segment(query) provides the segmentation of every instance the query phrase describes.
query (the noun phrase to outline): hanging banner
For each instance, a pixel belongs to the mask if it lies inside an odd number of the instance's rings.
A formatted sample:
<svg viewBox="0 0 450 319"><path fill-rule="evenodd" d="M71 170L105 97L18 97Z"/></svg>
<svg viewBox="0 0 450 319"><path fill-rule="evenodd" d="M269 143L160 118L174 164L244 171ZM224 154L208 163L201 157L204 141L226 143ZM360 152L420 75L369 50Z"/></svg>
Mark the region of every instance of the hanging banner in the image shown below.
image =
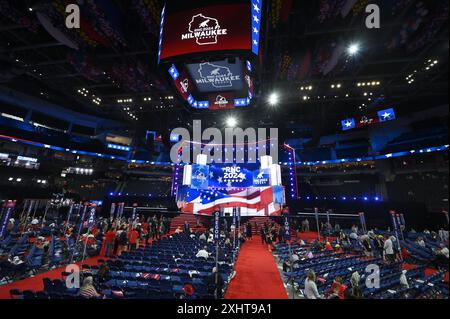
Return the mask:
<svg viewBox="0 0 450 319"><path fill-rule="evenodd" d="M132 213L131 220L134 221L135 221L137 213L137 204L135 204L137 203L133 204Z"/></svg>
<svg viewBox="0 0 450 319"><path fill-rule="evenodd" d="M284 238L286 241L290 241L291 240L290 225L290 219L288 215L284 215L283 217L284 233Z"/></svg>
<svg viewBox="0 0 450 319"><path fill-rule="evenodd" d="M27 213L25 220L26 221L31 214L32 211L34 206L35 206L36 203L37 205L37 201L33 200L32 199L28 208Z"/></svg>
<svg viewBox="0 0 450 319"><path fill-rule="evenodd" d="M86 216L86 214L88 207L89 204L88 203L84 203L83 206L83 210L80 220L79 233L80 233L83 227L84 220Z"/></svg>
<svg viewBox="0 0 450 319"><path fill-rule="evenodd" d="M7 228L9 220L13 212L14 208L16 204L16 201L9 200L4 203L2 208L3 212L2 217L3 215L0 225L0 238L4 238L3 237L6 233Z"/></svg>
<svg viewBox="0 0 450 319"><path fill-rule="evenodd" d="M72 203L69 208L69 210L67 216L67 222L69 222L73 211L74 204Z"/></svg>
<svg viewBox="0 0 450 319"><path fill-rule="evenodd" d="M96 209L96 205L95 204L91 204L89 211L88 224L88 229L90 229L94 226L95 222Z"/></svg>
<svg viewBox="0 0 450 319"><path fill-rule="evenodd" d="M449 222L449 215L448 211L442 210L444 211L442 211L446 218L448 224Z"/></svg>
<svg viewBox="0 0 450 319"><path fill-rule="evenodd" d="M396 219L398 227L403 226L403 224L400 217L400 214L396 214L396 217L397 221Z"/></svg>
<svg viewBox="0 0 450 319"><path fill-rule="evenodd" d="M114 203L111 204L110 214L110 218L111 220L114 219L116 208L116 204Z"/></svg>
<svg viewBox="0 0 450 319"><path fill-rule="evenodd" d="M396 212L394 211L390 211L393 228L393 231L396 232L398 231L397 221L396 218Z"/></svg>
<svg viewBox="0 0 450 319"><path fill-rule="evenodd" d="M214 220L213 235L214 240L217 241L220 239L220 211L215 211L214 214Z"/></svg>
<svg viewBox="0 0 450 319"><path fill-rule="evenodd" d="M402 224L405 228L406 224L404 217L404 214L400 214L401 225Z"/></svg>
<svg viewBox="0 0 450 319"><path fill-rule="evenodd" d="M232 225L235 226L236 226L237 222L237 215L236 208L233 208L232 219Z"/></svg>
<svg viewBox="0 0 450 319"><path fill-rule="evenodd" d="M365 225L365 216L364 212L360 212L359 214L360 222L361 225Z"/></svg>
<svg viewBox="0 0 450 319"><path fill-rule="evenodd" d="M123 202L118 204L119 206L118 205L117 217L115 218L120 219L123 215L124 207L124 203Z"/></svg>

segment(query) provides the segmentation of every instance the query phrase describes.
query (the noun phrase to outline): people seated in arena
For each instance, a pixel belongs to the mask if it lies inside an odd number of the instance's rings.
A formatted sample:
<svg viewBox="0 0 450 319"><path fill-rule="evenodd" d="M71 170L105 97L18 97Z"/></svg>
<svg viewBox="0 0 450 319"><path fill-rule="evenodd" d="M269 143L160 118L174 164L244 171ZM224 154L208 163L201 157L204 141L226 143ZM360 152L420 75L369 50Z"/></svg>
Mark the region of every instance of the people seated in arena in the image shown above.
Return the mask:
<svg viewBox="0 0 450 319"><path fill-rule="evenodd" d="M208 259L210 254L209 254L207 250L207 246L205 246L197 252L196 256L197 258L201 258Z"/></svg>
<svg viewBox="0 0 450 319"><path fill-rule="evenodd" d="M183 292L183 293L180 297L180 299L197 299L195 287L190 283L185 283L182 290Z"/></svg>
<svg viewBox="0 0 450 319"><path fill-rule="evenodd" d="M340 244L336 244L335 247L335 253L344 253L344 251L341 246Z"/></svg>
<svg viewBox="0 0 450 319"><path fill-rule="evenodd" d="M326 242L325 247L324 245L324 250L328 251L332 251L334 250L330 242Z"/></svg>
<svg viewBox="0 0 450 319"><path fill-rule="evenodd" d="M445 268L447 271L449 267L449 250L444 243L441 243L438 248L433 249L434 256L432 260L430 261L429 265L431 265L435 268L438 269Z"/></svg>
<svg viewBox="0 0 450 319"><path fill-rule="evenodd" d="M325 292L331 295L330 296L329 299L333 299L336 298L341 299L345 299L345 292L347 288L347 286L343 284L343 280L341 276L340 278L339 276L335 278L334 277L333 283L330 289Z"/></svg>
<svg viewBox="0 0 450 319"><path fill-rule="evenodd" d="M283 271L285 272L289 271L293 271L294 268L296 263L300 260L300 257L294 252L293 252L290 257L289 260L284 262L283 265Z"/></svg>
<svg viewBox="0 0 450 319"><path fill-rule="evenodd" d="M423 238L423 236L422 238L421 236L417 238L416 243L418 245L421 247L425 248L426 246L426 244Z"/></svg>

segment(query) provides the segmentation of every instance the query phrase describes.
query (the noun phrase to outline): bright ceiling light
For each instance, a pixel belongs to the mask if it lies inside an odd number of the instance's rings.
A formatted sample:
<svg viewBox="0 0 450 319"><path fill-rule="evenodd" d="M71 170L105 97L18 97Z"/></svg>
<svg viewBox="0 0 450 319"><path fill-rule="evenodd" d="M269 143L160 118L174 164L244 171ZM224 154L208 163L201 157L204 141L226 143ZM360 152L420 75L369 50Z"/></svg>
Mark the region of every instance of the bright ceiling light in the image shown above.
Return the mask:
<svg viewBox="0 0 450 319"><path fill-rule="evenodd" d="M227 117L226 123L227 127L233 128L237 126L238 122L237 121L234 117L229 117L228 119Z"/></svg>
<svg viewBox="0 0 450 319"><path fill-rule="evenodd" d="M348 47L347 51L349 55L353 56L357 54L358 53L360 49L359 44L355 43L353 44L352 44Z"/></svg>
<svg viewBox="0 0 450 319"><path fill-rule="evenodd" d="M273 106L277 105L279 102L279 95L277 93L272 93L269 97L268 99L268 103Z"/></svg>

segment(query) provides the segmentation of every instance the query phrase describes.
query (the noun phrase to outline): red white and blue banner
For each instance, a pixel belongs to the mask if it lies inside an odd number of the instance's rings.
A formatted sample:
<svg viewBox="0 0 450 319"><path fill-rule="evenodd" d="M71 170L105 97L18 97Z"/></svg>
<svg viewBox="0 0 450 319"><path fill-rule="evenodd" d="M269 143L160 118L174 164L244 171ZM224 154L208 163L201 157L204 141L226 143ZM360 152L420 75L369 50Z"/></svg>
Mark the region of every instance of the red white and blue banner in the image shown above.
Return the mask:
<svg viewBox="0 0 450 319"><path fill-rule="evenodd" d="M396 120L396 115L395 111L392 107L388 109L382 110L375 113L362 116L358 118L349 118L341 121L342 129L344 131L352 130L352 129L364 127L372 125L377 123L381 123Z"/></svg>
<svg viewBox="0 0 450 319"><path fill-rule="evenodd" d="M214 229L213 237L216 242L220 240L220 211L215 211L214 214Z"/></svg>
<svg viewBox="0 0 450 319"><path fill-rule="evenodd" d="M95 224L96 208L97 208L95 204L91 204L89 211L88 224L88 229L91 229L94 225Z"/></svg>
<svg viewBox="0 0 450 319"><path fill-rule="evenodd" d="M2 217L0 227L0 238L4 238L3 237L6 233L7 226L10 218L14 210L15 204L16 206L16 201L9 200L4 203L2 210Z"/></svg>
<svg viewBox="0 0 450 319"><path fill-rule="evenodd" d="M178 208L185 213L191 213L205 215L211 215L214 211L219 210L223 207L240 207L241 216L277 216L281 215L282 208L285 203L285 194L283 186L239 188L209 189L195 189L187 186L179 187L177 199Z"/></svg>
<svg viewBox="0 0 450 319"><path fill-rule="evenodd" d="M284 215L283 217L284 233L284 240L289 241L291 240L291 236L290 221L290 217L288 215Z"/></svg>

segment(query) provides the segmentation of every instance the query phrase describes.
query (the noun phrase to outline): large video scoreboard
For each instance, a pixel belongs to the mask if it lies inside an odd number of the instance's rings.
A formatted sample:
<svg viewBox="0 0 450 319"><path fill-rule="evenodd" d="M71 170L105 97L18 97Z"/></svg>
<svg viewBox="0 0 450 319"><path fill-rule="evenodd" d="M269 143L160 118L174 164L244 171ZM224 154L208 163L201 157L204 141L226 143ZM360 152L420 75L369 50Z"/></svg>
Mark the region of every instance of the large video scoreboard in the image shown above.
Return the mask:
<svg viewBox="0 0 450 319"><path fill-rule="evenodd" d="M262 0L235 1L235 3L227 3L215 5L209 5L204 0L202 7L195 4L186 4L180 5L173 1L167 3L163 11L160 34L158 61L167 72L179 94L192 108L218 110L249 106L255 96L254 87L254 79L256 74L261 45Z"/></svg>

